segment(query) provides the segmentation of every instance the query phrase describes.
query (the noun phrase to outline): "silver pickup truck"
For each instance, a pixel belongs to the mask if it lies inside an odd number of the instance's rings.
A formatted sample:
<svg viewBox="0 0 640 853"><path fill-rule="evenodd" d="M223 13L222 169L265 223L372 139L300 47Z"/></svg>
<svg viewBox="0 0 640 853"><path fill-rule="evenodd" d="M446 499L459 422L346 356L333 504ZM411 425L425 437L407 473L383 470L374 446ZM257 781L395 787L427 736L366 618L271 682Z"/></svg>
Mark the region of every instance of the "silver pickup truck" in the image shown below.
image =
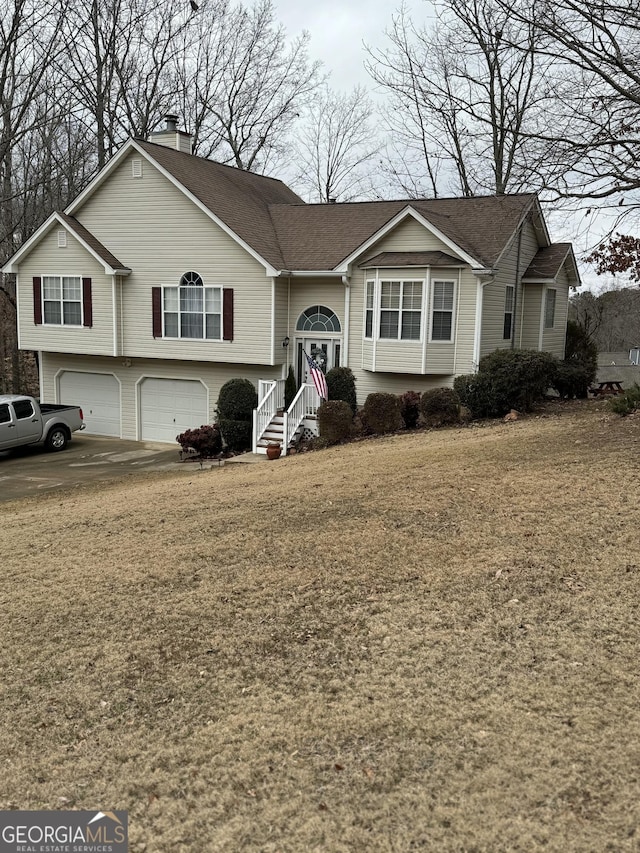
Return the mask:
<svg viewBox="0 0 640 853"><path fill-rule="evenodd" d="M64 449L70 440L73 432L85 428L82 410L76 406L41 404L34 398L22 395L0 395L0 452L23 446L43 443L48 451L59 451Z"/></svg>

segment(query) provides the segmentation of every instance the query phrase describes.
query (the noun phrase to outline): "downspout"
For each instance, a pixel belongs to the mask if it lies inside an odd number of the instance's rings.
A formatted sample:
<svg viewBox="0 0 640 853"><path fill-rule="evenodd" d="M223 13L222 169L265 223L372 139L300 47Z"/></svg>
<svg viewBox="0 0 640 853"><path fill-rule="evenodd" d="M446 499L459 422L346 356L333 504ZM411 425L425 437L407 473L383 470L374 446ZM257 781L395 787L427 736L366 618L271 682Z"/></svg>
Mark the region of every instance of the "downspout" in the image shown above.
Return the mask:
<svg viewBox="0 0 640 853"><path fill-rule="evenodd" d="M350 318L350 298L351 294L349 276L350 275L346 274L342 276L342 281L345 288L345 303L344 307L345 315L345 320L343 334L343 343L341 357L341 366L348 367L349 357L349 340Z"/></svg>
<svg viewBox="0 0 640 853"><path fill-rule="evenodd" d="M113 334L113 357L118 357L118 327L117 304L117 277L114 273L112 276L112 312Z"/></svg>

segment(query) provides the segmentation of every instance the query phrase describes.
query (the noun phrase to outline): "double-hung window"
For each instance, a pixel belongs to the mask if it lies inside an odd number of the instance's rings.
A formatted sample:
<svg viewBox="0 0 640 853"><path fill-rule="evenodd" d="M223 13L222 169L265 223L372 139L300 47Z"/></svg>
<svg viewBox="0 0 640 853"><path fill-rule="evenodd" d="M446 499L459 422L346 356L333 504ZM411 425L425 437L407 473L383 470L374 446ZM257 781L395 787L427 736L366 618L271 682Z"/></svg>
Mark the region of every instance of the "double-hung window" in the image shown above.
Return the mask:
<svg viewBox="0 0 640 853"><path fill-rule="evenodd" d="M43 317L44 324L82 326L82 280L80 276L42 276Z"/></svg>
<svg viewBox="0 0 640 853"><path fill-rule="evenodd" d="M554 328L555 316L556 294L556 289L547 289L545 301L544 322L544 328L549 329Z"/></svg>
<svg viewBox="0 0 640 853"><path fill-rule="evenodd" d="M379 335L380 339L420 340L422 309L422 281L382 281L380 285L380 314Z"/></svg>
<svg viewBox="0 0 640 853"><path fill-rule="evenodd" d="M164 286L163 291L163 311L164 337L173 338L222 340L222 288L205 286L200 275L194 272L188 272L183 275L177 287Z"/></svg>
<svg viewBox="0 0 640 853"><path fill-rule="evenodd" d="M365 318L365 338L371 339L373 336L374 318L375 281L366 281L366 295Z"/></svg>
<svg viewBox="0 0 640 853"><path fill-rule="evenodd" d="M514 286L506 286L505 293L504 326L503 324L503 339L510 340L512 336L513 326L514 294Z"/></svg>
<svg viewBox="0 0 640 853"><path fill-rule="evenodd" d="M431 341L449 342L453 340L453 317L455 286L455 281L434 280L432 289Z"/></svg>

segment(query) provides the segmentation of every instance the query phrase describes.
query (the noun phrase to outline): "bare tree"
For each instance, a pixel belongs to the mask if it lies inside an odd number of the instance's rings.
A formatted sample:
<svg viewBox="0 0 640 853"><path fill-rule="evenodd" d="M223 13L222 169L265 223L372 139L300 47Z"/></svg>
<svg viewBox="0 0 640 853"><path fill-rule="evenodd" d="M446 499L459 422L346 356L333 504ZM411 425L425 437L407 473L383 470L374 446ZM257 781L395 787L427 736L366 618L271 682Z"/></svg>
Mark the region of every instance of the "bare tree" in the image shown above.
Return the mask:
<svg viewBox="0 0 640 853"><path fill-rule="evenodd" d="M371 196L373 189L371 172L374 159L380 150L372 120L373 108L364 88L358 85L349 93L334 92L325 84L311 101L300 128L296 134L293 155L297 171L293 181L311 201L326 202L333 200L350 201L357 197Z"/></svg>
<svg viewBox="0 0 640 853"><path fill-rule="evenodd" d="M387 32L390 47L376 50L369 48L368 70L376 82L389 94L391 108L385 108L392 148L401 154L400 165L393 168L393 176L406 193L438 195L444 190L470 195L486 192L501 193L544 187L549 162L546 149L537 136L548 93L536 55L536 27L523 22L515 24L493 0L446 0L436 26L416 28L404 7L394 18L391 30ZM424 177L416 183L417 173Z"/></svg>
<svg viewBox="0 0 640 853"><path fill-rule="evenodd" d="M308 34L304 33L288 43L285 29L276 23L272 0L260 0L251 7L220 5L203 5L198 13L201 31L195 58L186 52L177 70L182 83L184 113L189 126L195 130L194 142L196 152L230 163L241 169L260 171L285 153L287 135L320 80L320 64L308 60Z"/></svg>

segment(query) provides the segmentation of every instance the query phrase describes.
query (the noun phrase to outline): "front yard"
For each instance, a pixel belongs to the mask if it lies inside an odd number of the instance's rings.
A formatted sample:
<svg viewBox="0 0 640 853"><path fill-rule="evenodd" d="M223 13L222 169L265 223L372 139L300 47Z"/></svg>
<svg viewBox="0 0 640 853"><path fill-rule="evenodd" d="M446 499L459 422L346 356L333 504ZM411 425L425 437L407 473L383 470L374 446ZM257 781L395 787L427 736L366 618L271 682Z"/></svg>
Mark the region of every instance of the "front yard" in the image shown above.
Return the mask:
<svg viewBox="0 0 640 853"><path fill-rule="evenodd" d="M638 419L612 416L601 402L549 404L543 414L509 423L395 436L249 466L142 476L117 487L100 485L0 505L1 566L0 809L129 809L131 850L164 851L439 851L631 851L640 848L640 687L638 679L640 540L638 520Z"/></svg>

